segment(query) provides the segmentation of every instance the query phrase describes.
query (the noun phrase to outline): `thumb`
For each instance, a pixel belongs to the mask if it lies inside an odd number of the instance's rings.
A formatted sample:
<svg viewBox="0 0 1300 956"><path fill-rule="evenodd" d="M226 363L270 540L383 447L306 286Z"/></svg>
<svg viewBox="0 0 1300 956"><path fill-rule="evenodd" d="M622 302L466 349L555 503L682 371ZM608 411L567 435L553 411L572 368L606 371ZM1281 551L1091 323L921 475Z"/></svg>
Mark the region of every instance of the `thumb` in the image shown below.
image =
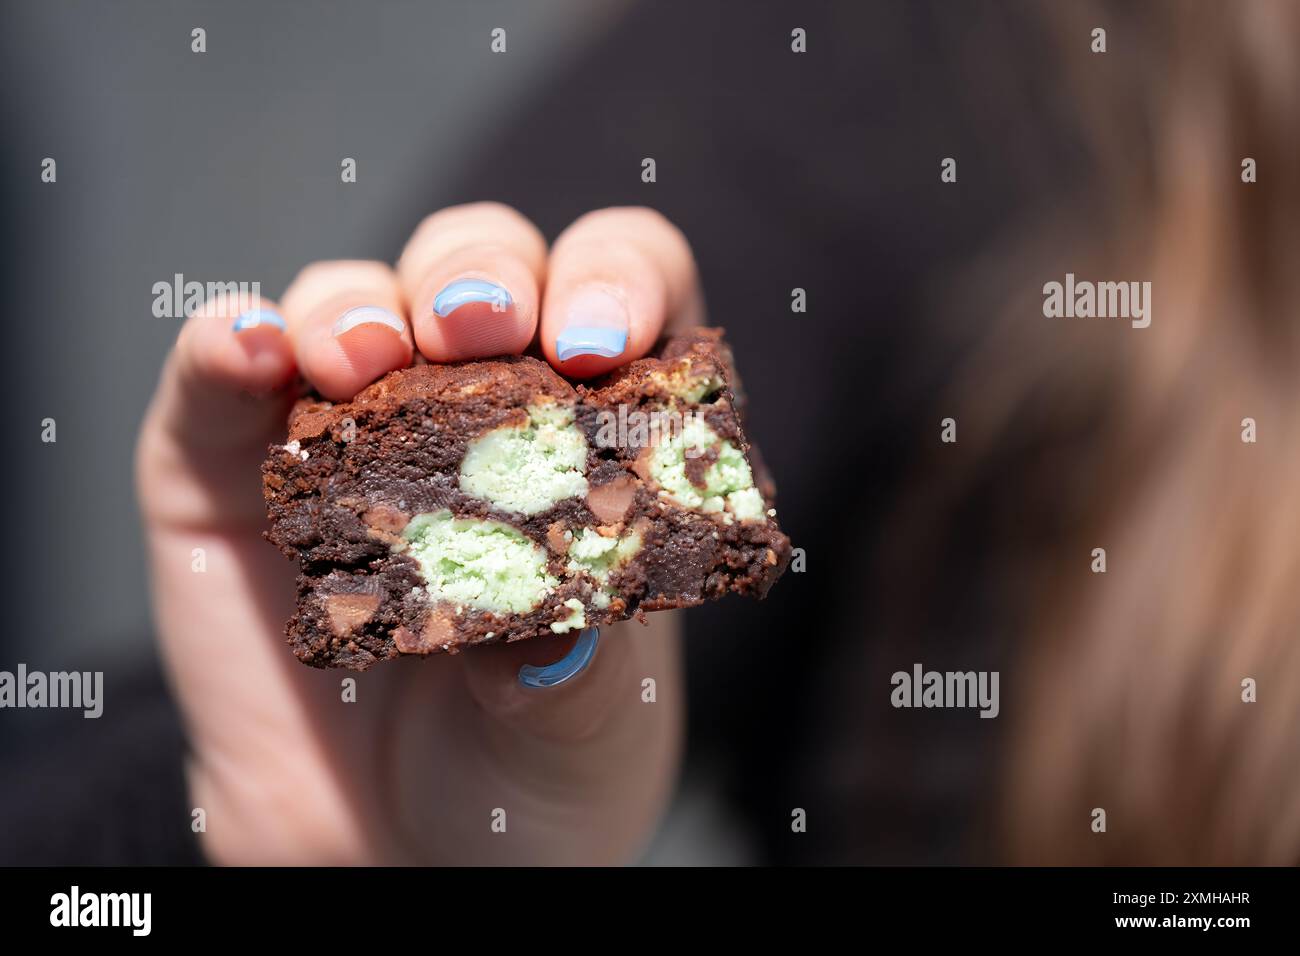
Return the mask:
<svg viewBox="0 0 1300 956"><path fill-rule="evenodd" d="M630 716L649 717L645 691L648 685L657 692L660 684L675 684L677 616L661 612L652 617L649 627L626 621L600 629L590 628L576 636L550 637L477 648L463 655L464 675L470 694L489 716L525 741L573 742L597 737L611 722Z"/></svg>

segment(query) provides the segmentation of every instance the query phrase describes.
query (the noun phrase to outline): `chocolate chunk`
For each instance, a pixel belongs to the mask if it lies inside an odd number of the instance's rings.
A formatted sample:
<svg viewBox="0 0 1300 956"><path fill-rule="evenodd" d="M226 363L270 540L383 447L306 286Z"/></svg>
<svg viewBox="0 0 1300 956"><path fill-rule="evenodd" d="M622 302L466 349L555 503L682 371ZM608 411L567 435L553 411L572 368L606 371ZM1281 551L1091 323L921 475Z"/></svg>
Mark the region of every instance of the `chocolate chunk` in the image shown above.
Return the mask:
<svg viewBox="0 0 1300 956"><path fill-rule="evenodd" d="M593 486L589 489L586 499L587 506L599 521L609 524L623 522L634 500L639 482L631 475L624 474L606 483Z"/></svg>
<svg viewBox="0 0 1300 956"><path fill-rule="evenodd" d="M404 654L427 654L442 650L448 650L457 645L455 616L446 609L440 607L431 610L418 634L414 633L405 626L400 626L395 629L393 636L397 650Z"/></svg>
<svg viewBox="0 0 1300 956"><path fill-rule="evenodd" d="M355 593L336 593L324 597L324 604L334 635L345 638L371 619L380 604L379 594Z"/></svg>

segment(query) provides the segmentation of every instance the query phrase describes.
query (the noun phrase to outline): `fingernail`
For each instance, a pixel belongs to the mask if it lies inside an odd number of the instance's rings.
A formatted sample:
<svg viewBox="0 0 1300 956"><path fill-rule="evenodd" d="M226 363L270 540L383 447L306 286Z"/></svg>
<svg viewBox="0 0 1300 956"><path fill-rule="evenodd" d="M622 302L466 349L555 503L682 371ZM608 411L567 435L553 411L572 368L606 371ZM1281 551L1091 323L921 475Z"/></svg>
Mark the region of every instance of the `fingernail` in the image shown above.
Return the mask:
<svg viewBox="0 0 1300 956"><path fill-rule="evenodd" d="M626 348L629 324L628 312L622 301L612 293L600 288L591 288L579 292L568 304L565 315L566 323L557 336L556 347L558 358L562 361L581 355L591 355L610 357L621 355Z"/></svg>
<svg viewBox="0 0 1300 956"><path fill-rule="evenodd" d="M495 312L503 312L511 306L513 301L508 290L499 284L483 279L466 278L453 281L437 293L433 301L433 312L441 318L445 318L461 306L472 303L489 303Z"/></svg>
<svg viewBox="0 0 1300 956"><path fill-rule="evenodd" d="M232 328L234 332L239 332L254 328L265 326L272 327L282 332L286 330L287 326L285 321L279 314L271 309L248 309L235 319Z"/></svg>
<svg viewBox="0 0 1300 956"><path fill-rule="evenodd" d="M599 628L594 627L582 630L575 645L565 657L551 664L543 666L522 665L518 673L519 684L529 688L547 688L557 686L574 678L585 670L594 658L599 640Z"/></svg>
<svg viewBox="0 0 1300 956"><path fill-rule="evenodd" d="M337 320L332 329L332 335L337 338L360 326L367 325L379 325L387 327L400 335L405 332L406 326L402 319L385 309L371 306L364 306L348 310Z"/></svg>

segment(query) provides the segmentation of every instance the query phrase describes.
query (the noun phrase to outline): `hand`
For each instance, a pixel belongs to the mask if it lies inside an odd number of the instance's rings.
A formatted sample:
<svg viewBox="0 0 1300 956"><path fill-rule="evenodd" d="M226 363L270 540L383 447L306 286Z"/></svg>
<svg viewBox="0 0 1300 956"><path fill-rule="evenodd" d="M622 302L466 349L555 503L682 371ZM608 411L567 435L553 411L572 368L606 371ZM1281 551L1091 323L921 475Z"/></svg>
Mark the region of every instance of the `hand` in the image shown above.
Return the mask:
<svg viewBox="0 0 1300 956"><path fill-rule="evenodd" d="M566 636L471 649L459 655L394 661L361 673L306 668L292 656L283 634L295 602L295 566L261 537L267 526L258 470L270 444L283 441L299 374L328 399L347 400L382 374L410 364L417 349L432 363L521 352L539 332L545 358L568 377L593 376L645 354L664 328L700 322L702 306L691 250L676 227L646 208L605 209L579 218L548 251L541 233L516 211L493 203L443 209L419 225L396 266L360 261L317 262L300 272L280 303L212 300L183 326L144 420L136 454L137 481L149 547L157 629L193 749L187 770L193 805L205 811L204 850L212 861L229 864L602 863L632 860L648 838L669 795L679 759L683 704L677 622L672 614L651 614L649 628L629 621L606 629L588 670L558 688L528 689L517 678L520 667L564 658L577 638ZM339 318L359 305L386 310L389 317L356 325ZM642 679L656 680L656 702L642 702ZM356 702L343 702L342 681L356 679Z"/></svg>

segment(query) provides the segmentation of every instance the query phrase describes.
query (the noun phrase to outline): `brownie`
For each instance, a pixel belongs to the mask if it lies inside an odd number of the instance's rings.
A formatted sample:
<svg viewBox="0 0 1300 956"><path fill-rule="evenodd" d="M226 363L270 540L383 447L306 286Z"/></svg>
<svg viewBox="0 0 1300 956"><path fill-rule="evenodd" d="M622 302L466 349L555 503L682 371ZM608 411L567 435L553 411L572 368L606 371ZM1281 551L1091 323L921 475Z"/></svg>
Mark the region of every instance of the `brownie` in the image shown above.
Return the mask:
<svg viewBox="0 0 1300 956"><path fill-rule="evenodd" d="M296 612L286 627L296 657L312 666L360 669L403 655L424 655L492 641L512 641L602 625L651 611L690 606L729 592L763 597L788 564L791 544L775 522L774 487L742 431L743 395L721 329L699 329L661 342L655 353L588 384L571 384L540 359L522 356L444 365L420 364L390 373L344 404L304 397L290 414L286 444L272 446L262 472L272 543L300 563Z"/></svg>

